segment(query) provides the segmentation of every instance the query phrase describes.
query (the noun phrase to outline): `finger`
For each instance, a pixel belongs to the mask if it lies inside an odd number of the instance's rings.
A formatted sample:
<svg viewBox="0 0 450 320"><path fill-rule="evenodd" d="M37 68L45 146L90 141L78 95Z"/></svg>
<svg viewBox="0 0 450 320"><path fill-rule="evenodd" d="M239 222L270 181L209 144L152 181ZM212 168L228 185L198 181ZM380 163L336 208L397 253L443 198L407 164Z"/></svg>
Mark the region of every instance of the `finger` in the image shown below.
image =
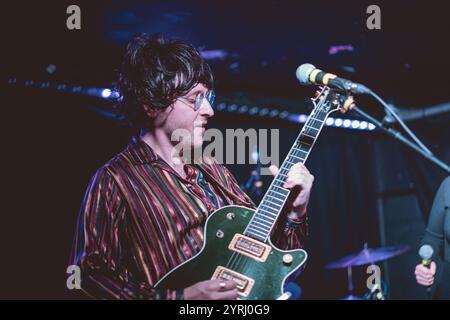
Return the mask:
<svg viewBox="0 0 450 320"><path fill-rule="evenodd" d="M239 296L238 291L237 289L233 289L231 290L230 290L222 292L218 292L214 293L213 298L215 300L236 300Z"/></svg>
<svg viewBox="0 0 450 320"><path fill-rule="evenodd" d="M433 268L431 265L430 268L424 266L423 265L421 269L420 269L422 274L425 275L429 275L433 276L434 275L436 270L434 265L434 268L435 269L430 269Z"/></svg>
<svg viewBox="0 0 450 320"><path fill-rule="evenodd" d="M307 201L306 196L306 192L304 192L302 191L296 198L293 204L294 207L298 207L305 204Z"/></svg>
<svg viewBox="0 0 450 320"><path fill-rule="evenodd" d="M436 273L436 263L434 262L432 262L430 266L430 269L429 269L433 275Z"/></svg>
<svg viewBox="0 0 450 320"><path fill-rule="evenodd" d="M291 168L291 170L293 169L297 169L302 168L306 170L307 172L308 170L304 164L300 162L297 162L293 164Z"/></svg>
<svg viewBox="0 0 450 320"><path fill-rule="evenodd" d="M428 274L432 274L432 273L431 269L427 267L422 264L418 264L420 265L416 266L416 272L421 272L419 273L423 275Z"/></svg>
<svg viewBox="0 0 450 320"><path fill-rule="evenodd" d="M270 173L274 176L278 173L279 169L277 166L273 165L272 164L269 168Z"/></svg>
<svg viewBox="0 0 450 320"><path fill-rule="evenodd" d="M209 283L208 290L213 291L226 291L234 289L236 287L236 283L235 282L231 280L219 279L212 279L214 280L209 280Z"/></svg>
<svg viewBox="0 0 450 320"><path fill-rule="evenodd" d="M424 278L431 277L431 275L426 275L428 274L420 270L416 271L415 274L416 278Z"/></svg>
<svg viewBox="0 0 450 320"><path fill-rule="evenodd" d="M428 276L416 275L416 278L421 280L424 281L428 282L429 281L433 281L434 279L434 277L432 276Z"/></svg>
<svg viewBox="0 0 450 320"><path fill-rule="evenodd" d="M296 181L286 181L284 185L284 188L290 189L299 188L299 190L302 190L306 188L306 184L302 182Z"/></svg>
<svg viewBox="0 0 450 320"><path fill-rule="evenodd" d="M227 291L235 289L237 285L234 281L230 280L222 280L219 284L219 290L222 291Z"/></svg>
<svg viewBox="0 0 450 320"><path fill-rule="evenodd" d="M418 283L424 286L429 286L433 285L434 280L433 282L433 280L428 280L420 279L419 278Z"/></svg>
<svg viewBox="0 0 450 320"><path fill-rule="evenodd" d="M286 178L286 182L293 185L299 185L303 187L301 188L308 188L311 186L312 186L313 181L313 177L311 175L293 174Z"/></svg>
<svg viewBox="0 0 450 320"><path fill-rule="evenodd" d="M287 178L296 179L301 179L305 181L309 181L313 179L313 177L310 173L302 171L298 172L299 171L294 171L289 173L288 172Z"/></svg>

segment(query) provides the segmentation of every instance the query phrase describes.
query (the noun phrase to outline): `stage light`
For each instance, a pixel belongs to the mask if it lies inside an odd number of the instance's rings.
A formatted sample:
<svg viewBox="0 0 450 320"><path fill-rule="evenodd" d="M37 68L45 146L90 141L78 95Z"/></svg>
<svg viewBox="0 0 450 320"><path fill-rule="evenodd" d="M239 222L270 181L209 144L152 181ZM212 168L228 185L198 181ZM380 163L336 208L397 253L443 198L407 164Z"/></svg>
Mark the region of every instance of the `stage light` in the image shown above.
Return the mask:
<svg viewBox="0 0 450 320"><path fill-rule="evenodd" d="M237 106L236 104L231 104L233 105L229 105L227 109L228 112L232 112L236 111L238 107Z"/></svg>
<svg viewBox="0 0 450 320"><path fill-rule="evenodd" d="M289 116L289 113L286 111L282 111L279 115L279 117L283 119Z"/></svg>
<svg viewBox="0 0 450 320"><path fill-rule="evenodd" d="M259 113L260 116L264 116L268 114L269 111L268 108L263 108Z"/></svg>
<svg viewBox="0 0 450 320"><path fill-rule="evenodd" d="M347 128L351 126L351 120L347 119L346 118L343 122L343 126L346 128Z"/></svg>
<svg viewBox="0 0 450 320"><path fill-rule="evenodd" d="M368 124L368 129L370 130L374 130L375 129L375 125L374 125L371 123Z"/></svg>
<svg viewBox="0 0 450 320"><path fill-rule="evenodd" d="M300 123L305 123L307 119L307 116L303 114L299 115L298 119Z"/></svg>
<svg viewBox="0 0 450 320"><path fill-rule="evenodd" d="M252 115L254 115L259 112L259 108L255 106L254 106L249 110L249 114Z"/></svg>
<svg viewBox="0 0 450 320"><path fill-rule="evenodd" d="M360 121L358 120L352 120L351 125L352 128L354 129L358 129L360 126Z"/></svg>
<svg viewBox="0 0 450 320"><path fill-rule="evenodd" d="M368 123L365 121L361 121L360 123L360 127L358 127L362 130L366 130L368 126Z"/></svg>
<svg viewBox="0 0 450 320"><path fill-rule="evenodd" d="M224 103L219 103L221 104L217 104L215 107L215 109L219 110L217 111L222 111L226 108L226 104Z"/></svg>
<svg viewBox="0 0 450 320"><path fill-rule="evenodd" d="M270 117L274 117L278 116L279 112L277 109L274 109L270 111L269 115Z"/></svg>
<svg viewBox="0 0 450 320"><path fill-rule="evenodd" d="M335 126L337 127L341 127L343 122L343 120L339 118L336 118L334 122Z"/></svg>
<svg viewBox="0 0 450 320"><path fill-rule="evenodd" d="M332 117L328 117L330 118L327 118L326 123L327 126L332 126L334 123L334 119Z"/></svg>
<svg viewBox="0 0 450 320"><path fill-rule="evenodd" d="M101 93L101 97L106 99L110 97L112 92L111 89L107 88L106 88L102 90Z"/></svg>
<svg viewBox="0 0 450 320"><path fill-rule="evenodd" d="M238 110L239 113L246 113L248 111L248 107L245 105L243 106L241 106Z"/></svg>

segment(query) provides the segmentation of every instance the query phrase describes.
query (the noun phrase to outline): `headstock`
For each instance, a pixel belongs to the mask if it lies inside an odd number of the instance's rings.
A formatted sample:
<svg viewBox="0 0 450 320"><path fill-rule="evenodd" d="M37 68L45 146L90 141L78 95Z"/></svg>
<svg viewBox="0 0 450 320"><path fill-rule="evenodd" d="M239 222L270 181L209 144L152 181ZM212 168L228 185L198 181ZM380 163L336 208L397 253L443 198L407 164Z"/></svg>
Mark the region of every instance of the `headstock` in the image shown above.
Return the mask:
<svg viewBox="0 0 450 320"><path fill-rule="evenodd" d="M325 85L324 87L320 87L320 90L316 92L315 98L311 98L313 104L315 109L320 112L324 112L328 114L338 110L342 113L346 113L346 112L354 107L354 101L353 96L345 94L341 94L334 91Z"/></svg>

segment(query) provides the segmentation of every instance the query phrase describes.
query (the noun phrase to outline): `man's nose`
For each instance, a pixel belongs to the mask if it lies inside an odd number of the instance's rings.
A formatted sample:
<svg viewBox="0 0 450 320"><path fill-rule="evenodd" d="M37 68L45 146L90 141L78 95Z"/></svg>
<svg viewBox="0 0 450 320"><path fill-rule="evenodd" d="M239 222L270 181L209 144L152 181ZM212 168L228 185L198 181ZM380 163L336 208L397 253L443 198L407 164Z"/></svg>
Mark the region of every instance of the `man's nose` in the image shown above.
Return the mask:
<svg viewBox="0 0 450 320"><path fill-rule="evenodd" d="M214 110L212 106L207 99L203 99L202 104L200 108L200 114L204 116L210 117L214 116Z"/></svg>

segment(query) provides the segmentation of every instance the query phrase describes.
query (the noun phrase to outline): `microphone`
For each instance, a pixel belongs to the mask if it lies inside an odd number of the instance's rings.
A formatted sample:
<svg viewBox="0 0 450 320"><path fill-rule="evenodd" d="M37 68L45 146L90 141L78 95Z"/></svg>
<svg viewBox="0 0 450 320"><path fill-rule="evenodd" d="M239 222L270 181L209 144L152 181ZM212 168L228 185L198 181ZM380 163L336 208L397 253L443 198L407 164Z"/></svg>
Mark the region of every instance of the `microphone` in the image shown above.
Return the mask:
<svg viewBox="0 0 450 320"><path fill-rule="evenodd" d="M422 259L422 265L423 265L428 268L430 268L430 265L432 261L431 258L433 254L434 250L433 249L430 245L426 244L425 244L421 246L419 250L419 255ZM430 298L431 296L431 286L428 286L427 289L427 293Z"/></svg>
<svg viewBox="0 0 450 320"><path fill-rule="evenodd" d="M299 81L302 85L324 85L329 87L340 91L351 92L357 94L366 94L370 92L368 88L361 84L352 82L352 81L342 78L338 77L334 74L326 73L309 63L306 63L299 66L296 71L296 76Z"/></svg>

